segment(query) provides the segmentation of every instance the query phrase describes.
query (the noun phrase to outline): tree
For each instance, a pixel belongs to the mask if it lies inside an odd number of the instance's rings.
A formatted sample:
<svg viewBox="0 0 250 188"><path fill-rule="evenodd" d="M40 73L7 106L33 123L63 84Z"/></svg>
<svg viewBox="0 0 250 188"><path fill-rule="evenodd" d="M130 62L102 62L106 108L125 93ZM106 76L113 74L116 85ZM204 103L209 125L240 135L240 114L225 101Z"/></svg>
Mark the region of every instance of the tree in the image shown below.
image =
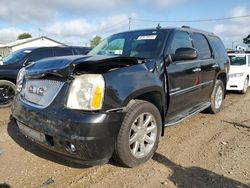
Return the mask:
<svg viewBox="0 0 250 188"><path fill-rule="evenodd" d="M93 48L99 44L102 40L102 38L100 36L96 35L90 42L91 47Z"/></svg>
<svg viewBox="0 0 250 188"><path fill-rule="evenodd" d="M19 39L22 39L32 38L32 35L29 33L21 33L23 34L19 34L17 38L17 39L21 40Z"/></svg>
<svg viewBox="0 0 250 188"><path fill-rule="evenodd" d="M243 38L243 42L248 45L249 48L250 46L250 33L247 37Z"/></svg>

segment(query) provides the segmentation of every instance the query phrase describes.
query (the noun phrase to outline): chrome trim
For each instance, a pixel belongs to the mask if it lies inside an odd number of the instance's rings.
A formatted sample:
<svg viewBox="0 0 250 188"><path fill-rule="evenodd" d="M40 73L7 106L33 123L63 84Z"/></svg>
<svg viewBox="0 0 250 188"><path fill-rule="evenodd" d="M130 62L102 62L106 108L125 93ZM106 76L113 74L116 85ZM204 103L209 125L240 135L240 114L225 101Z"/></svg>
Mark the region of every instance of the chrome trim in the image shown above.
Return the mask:
<svg viewBox="0 0 250 188"><path fill-rule="evenodd" d="M66 83L63 83L53 97L52 96L51 102L44 106L39 105L31 102L26 99L25 98L25 97L20 96L20 100L28 105L36 108L43 109L47 108L55 99L58 95L59 93L62 89L65 84Z"/></svg>
<svg viewBox="0 0 250 188"><path fill-rule="evenodd" d="M185 120L194 115L199 114L197 113L201 112L210 106L211 104L209 101L206 105L193 113L192 113L187 116L186 116L183 118L177 121L172 123L168 123L164 124L164 127L166 127L174 125L179 123Z"/></svg>
<svg viewBox="0 0 250 188"><path fill-rule="evenodd" d="M194 89L199 88L205 85L208 85L214 82L212 79L211 81L205 82L198 85L193 86L188 88L183 89L169 94L171 95L169 96L177 95L181 93L185 93L189 91L196 90Z"/></svg>

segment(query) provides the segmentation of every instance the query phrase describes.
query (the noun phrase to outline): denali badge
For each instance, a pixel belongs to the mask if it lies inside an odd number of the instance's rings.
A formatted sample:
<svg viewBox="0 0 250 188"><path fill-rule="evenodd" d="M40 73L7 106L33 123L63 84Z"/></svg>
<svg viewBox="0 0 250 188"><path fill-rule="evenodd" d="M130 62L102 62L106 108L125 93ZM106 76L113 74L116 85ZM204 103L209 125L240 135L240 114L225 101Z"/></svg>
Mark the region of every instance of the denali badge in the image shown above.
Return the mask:
<svg viewBox="0 0 250 188"><path fill-rule="evenodd" d="M39 87L31 85L29 88L29 93L36 94L40 96L44 96L45 90L46 92L46 87Z"/></svg>

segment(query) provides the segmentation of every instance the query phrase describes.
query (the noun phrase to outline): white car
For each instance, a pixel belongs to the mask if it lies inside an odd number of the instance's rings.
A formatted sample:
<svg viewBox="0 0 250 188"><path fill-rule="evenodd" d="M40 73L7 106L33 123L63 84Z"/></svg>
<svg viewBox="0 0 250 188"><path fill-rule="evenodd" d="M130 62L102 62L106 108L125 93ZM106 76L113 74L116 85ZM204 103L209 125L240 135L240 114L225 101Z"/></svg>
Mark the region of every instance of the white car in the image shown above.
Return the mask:
<svg viewBox="0 0 250 188"><path fill-rule="evenodd" d="M250 52L236 52L232 53L228 53L228 57L229 56L231 62L229 72L229 78L226 89L229 90L239 91L244 94L245 92L246 94L249 85L250 67Z"/></svg>

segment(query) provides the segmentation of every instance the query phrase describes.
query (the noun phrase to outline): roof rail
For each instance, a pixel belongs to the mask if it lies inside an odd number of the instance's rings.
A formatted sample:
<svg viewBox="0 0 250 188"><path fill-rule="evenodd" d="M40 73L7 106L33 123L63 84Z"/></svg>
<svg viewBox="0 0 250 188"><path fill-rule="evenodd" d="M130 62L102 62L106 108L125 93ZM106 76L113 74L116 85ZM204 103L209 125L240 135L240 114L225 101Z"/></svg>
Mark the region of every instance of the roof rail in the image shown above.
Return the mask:
<svg viewBox="0 0 250 188"><path fill-rule="evenodd" d="M250 53L250 51L246 50L248 51L240 50L227 50L227 53Z"/></svg>

